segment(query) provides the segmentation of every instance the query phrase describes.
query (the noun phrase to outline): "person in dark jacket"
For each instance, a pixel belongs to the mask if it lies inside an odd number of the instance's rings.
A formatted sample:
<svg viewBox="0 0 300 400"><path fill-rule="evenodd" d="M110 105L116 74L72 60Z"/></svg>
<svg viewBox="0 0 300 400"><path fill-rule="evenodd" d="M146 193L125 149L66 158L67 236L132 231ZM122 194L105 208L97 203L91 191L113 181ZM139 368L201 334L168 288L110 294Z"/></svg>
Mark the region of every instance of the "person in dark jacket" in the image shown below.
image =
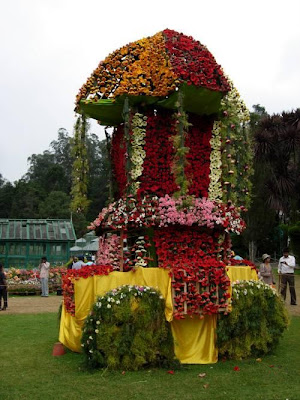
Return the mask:
<svg viewBox="0 0 300 400"><path fill-rule="evenodd" d="M4 271L3 265L1 263L0 265L0 311L4 311L8 307L7 300L7 286L6 277ZM1 306L2 304L2 297L3 299L3 303L4 303L3 307Z"/></svg>

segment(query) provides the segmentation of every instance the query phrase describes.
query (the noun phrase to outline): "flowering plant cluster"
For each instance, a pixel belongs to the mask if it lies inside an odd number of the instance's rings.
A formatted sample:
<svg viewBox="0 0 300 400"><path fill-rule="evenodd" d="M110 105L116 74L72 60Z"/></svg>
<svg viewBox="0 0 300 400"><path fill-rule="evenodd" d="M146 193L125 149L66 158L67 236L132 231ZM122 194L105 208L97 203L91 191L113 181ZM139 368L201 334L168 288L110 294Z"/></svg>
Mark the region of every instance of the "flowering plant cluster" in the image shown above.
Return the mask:
<svg viewBox="0 0 300 400"><path fill-rule="evenodd" d="M38 269L34 269L30 270L14 268L13 267L6 270L6 276L8 285L12 285L16 283L21 284L26 284L35 283L40 278L40 274ZM66 269L62 267L52 267L49 271L49 283L52 284L57 284L57 285L61 283L61 275Z"/></svg>
<svg viewBox="0 0 300 400"><path fill-rule="evenodd" d="M41 286L40 279L40 274L38 269L34 269L30 270L14 268L9 268L6 273L7 282L8 286L8 291L11 293L22 293L26 292L35 294L35 293L40 291ZM65 270L65 268L61 267L54 267L50 268L49 275L49 290L51 291L60 287L61 283L61 277Z"/></svg>
<svg viewBox="0 0 300 400"><path fill-rule="evenodd" d="M227 92L229 88L228 82L221 69L210 52L199 42L190 37L171 30L167 29L150 37L131 43L112 53L101 62L80 90L76 99L78 106L81 100L90 101L98 101L99 99L112 98L125 94L137 96L143 95L157 97L167 96L184 82L197 87L203 87L215 91Z"/></svg>
<svg viewBox="0 0 300 400"><path fill-rule="evenodd" d="M225 205L219 202L208 200L204 198L200 199L192 196L175 199L166 194L164 197L157 197L145 196L138 200L135 198L125 199L121 199L114 203L110 204L108 208L103 209L96 220L89 226L90 230L99 228L104 229L118 230L123 228L127 228L156 226L165 227L171 225L177 225L190 226L195 225L200 227L215 228L224 228L226 232L234 232L238 234L242 232L245 227L244 221L242 220L238 211L233 205Z"/></svg>
<svg viewBox="0 0 300 400"><path fill-rule="evenodd" d="M74 285L74 280L77 280L81 278L87 278L96 275L108 275L112 270L112 266L98 265L92 265L90 266L85 266L78 270L72 270L74 269L66 270L62 275L62 285L64 302L65 310L73 316L75 315Z"/></svg>
<svg viewBox="0 0 300 400"><path fill-rule="evenodd" d="M159 267L170 269L172 277L172 285L174 293L174 318L184 318L184 314L193 315L212 314L216 313L220 310L226 310L228 305L227 301L230 296L227 290L229 286L229 279L226 274L225 269L225 265L219 258L222 253L222 235L216 232L212 235L192 228L179 230L173 227L155 230L154 238L157 254Z"/></svg>
<svg viewBox="0 0 300 400"><path fill-rule="evenodd" d="M105 367L112 369L135 370L147 366L157 366L174 364L175 357L174 352L174 345L169 323L165 321L164 311L165 305L163 297L158 290L147 286L139 286L125 285L110 291L98 298L85 322L82 334L81 345L85 358L86 365L90 368Z"/></svg>
<svg viewBox="0 0 300 400"><path fill-rule="evenodd" d="M239 299L239 297L250 295L252 295L257 291L264 291L265 295L269 297L276 296L278 295L276 289L262 281L250 280L240 280L242 281L237 280L237 281L232 282L231 287L232 285L232 301L234 302Z"/></svg>
<svg viewBox="0 0 300 400"><path fill-rule="evenodd" d="M230 358L239 359L252 356L257 357L274 350L288 325L289 317L285 305L276 291L271 286L260 281L248 280L250 281L237 281L232 283L232 312L227 315L221 315L218 322L217 331L217 343L220 356Z"/></svg>

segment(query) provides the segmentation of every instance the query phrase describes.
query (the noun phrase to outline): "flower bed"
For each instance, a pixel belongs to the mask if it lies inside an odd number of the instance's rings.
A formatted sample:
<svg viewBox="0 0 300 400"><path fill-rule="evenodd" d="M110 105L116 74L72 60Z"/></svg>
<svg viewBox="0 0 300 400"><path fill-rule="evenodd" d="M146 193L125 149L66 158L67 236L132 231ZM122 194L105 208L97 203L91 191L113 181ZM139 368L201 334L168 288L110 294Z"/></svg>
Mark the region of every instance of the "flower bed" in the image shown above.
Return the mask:
<svg viewBox="0 0 300 400"><path fill-rule="evenodd" d="M10 268L5 272L6 274L8 289L9 294L41 294L41 288L39 270L34 269L32 270L20 269L14 268ZM62 274L67 270L61 267L55 267L50 269L49 274L49 292L55 291L61 287L62 278Z"/></svg>

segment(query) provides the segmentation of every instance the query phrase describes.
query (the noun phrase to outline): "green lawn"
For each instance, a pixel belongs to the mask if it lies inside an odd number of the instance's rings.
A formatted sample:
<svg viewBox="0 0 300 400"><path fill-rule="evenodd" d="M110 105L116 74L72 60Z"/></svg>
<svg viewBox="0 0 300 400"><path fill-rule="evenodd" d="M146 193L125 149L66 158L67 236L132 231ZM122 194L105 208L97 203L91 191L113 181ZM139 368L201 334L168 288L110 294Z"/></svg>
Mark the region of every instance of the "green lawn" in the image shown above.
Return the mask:
<svg viewBox="0 0 300 400"><path fill-rule="evenodd" d="M275 353L263 358L260 363L253 359L245 361L221 361L217 364L184 366L172 375L165 370L147 370L139 372L126 372L123 376L121 372L98 371L93 374L80 370L81 355L69 352L61 357L52 357L53 344L57 341L57 314L44 314L0 315L0 341L1 345L0 362L1 367L0 378L0 400L40 399L44 400L109 399L174 400L178 399L233 400L261 399L268 400L300 400L300 317L293 317L289 328ZM206 377L202 379L198 377L199 373L206 373ZM236 365L241 371L233 370Z"/></svg>

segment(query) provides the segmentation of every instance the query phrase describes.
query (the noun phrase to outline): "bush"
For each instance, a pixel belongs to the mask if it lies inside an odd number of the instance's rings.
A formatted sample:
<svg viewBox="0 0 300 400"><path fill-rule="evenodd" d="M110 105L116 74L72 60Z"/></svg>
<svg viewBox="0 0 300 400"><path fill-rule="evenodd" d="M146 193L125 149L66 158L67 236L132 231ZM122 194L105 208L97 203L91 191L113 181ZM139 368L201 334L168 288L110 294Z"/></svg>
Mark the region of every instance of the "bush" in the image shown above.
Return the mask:
<svg viewBox="0 0 300 400"><path fill-rule="evenodd" d="M245 358L251 356L260 356L270 352L275 348L288 325L289 320L286 308L282 300L277 294L276 290L261 281L238 281L232 285L232 312L228 315L222 315L219 319L217 329L217 343L220 356L236 359Z"/></svg>
<svg viewBox="0 0 300 400"><path fill-rule="evenodd" d="M163 297L154 289L149 287L123 286L109 292L104 296L98 298L85 322L82 337L82 346L85 357L85 363L88 368L108 367L110 369L137 370L146 366L155 366L170 367L176 365L173 339L169 323L165 319L164 315L165 303Z"/></svg>

